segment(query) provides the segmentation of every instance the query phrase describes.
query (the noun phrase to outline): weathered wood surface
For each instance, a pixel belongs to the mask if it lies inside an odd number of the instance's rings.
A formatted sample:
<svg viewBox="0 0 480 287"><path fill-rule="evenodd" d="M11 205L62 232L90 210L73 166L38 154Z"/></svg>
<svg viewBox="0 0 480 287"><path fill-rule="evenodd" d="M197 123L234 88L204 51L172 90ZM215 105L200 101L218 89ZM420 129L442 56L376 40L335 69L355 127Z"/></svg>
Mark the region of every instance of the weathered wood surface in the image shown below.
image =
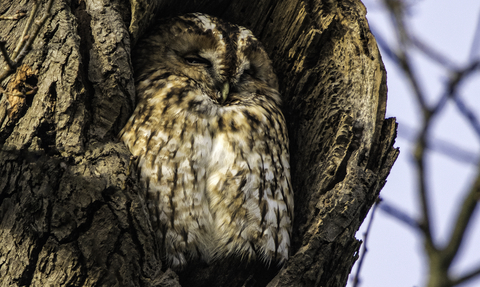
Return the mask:
<svg viewBox="0 0 480 287"><path fill-rule="evenodd" d="M2 94L0 103L0 197L0 286L137 286L168 286L212 284L228 286L262 286L271 281L268 286L344 286L360 245L354 235L380 191L399 151L393 148L395 134L395 119L384 119L386 102L386 75L377 46L365 19L366 10L359 0L327 1L210 1L204 0L178 1L139 0L69 1L55 0L50 17L23 63L36 74L28 80L39 86L36 94L27 97L17 117L8 118L8 98ZM272 59L279 77L290 134L295 202L294 254L273 280L273 273L263 274L259 269L231 263L215 268L202 266L181 273L180 281L173 271L163 272L136 179L129 176L129 152L115 137L134 108L134 88L130 57L133 44L147 28L156 10L161 18L198 10L250 28L264 44ZM8 51L12 50L26 22L25 18L18 21L0 21L0 34L7 42ZM0 0L0 15L7 15L32 6L32 1ZM2 86L15 79L13 74Z"/></svg>

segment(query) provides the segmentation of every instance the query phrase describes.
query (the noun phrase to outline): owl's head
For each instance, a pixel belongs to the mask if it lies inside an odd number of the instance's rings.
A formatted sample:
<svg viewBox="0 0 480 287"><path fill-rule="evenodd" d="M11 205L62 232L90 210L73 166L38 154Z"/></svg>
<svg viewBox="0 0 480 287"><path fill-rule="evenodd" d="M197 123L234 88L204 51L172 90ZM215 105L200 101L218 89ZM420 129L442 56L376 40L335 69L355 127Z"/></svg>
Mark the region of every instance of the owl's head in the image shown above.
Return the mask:
<svg viewBox="0 0 480 287"><path fill-rule="evenodd" d="M274 94L275 101L279 102L278 93L278 83L269 58L262 45L253 35L251 31L243 27L225 22L220 19L205 14L195 13L159 21L153 26L148 34L138 44L135 50L133 61L137 81L151 77L154 73L158 74L183 76L192 80L202 88L211 98L219 103L227 103L257 94Z"/></svg>

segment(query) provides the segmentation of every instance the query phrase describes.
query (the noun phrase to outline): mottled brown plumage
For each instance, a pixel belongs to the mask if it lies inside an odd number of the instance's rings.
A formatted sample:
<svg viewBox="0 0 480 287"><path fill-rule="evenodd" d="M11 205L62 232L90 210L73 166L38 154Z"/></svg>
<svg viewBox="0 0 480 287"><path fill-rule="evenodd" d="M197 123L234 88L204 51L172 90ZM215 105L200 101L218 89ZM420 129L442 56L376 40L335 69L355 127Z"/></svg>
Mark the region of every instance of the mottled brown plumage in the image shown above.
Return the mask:
<svg viewBox="0 0 480 287"><path fill-rule="evenodd" d="M201 258L207 262L232 255L243 258L263 260L266 264L283 262L288 258L293 218L293 196L290 179L287 129L281 110L276 77L268 57L262 46L249 30L203 14L189 14L160 22L151 28L152 32L139 42L133 56L138 104L134 113L120 134L121 138L133 154L140 179L144 186L152 222L166 263L175 268L182 268L189 259Z"/></svg>

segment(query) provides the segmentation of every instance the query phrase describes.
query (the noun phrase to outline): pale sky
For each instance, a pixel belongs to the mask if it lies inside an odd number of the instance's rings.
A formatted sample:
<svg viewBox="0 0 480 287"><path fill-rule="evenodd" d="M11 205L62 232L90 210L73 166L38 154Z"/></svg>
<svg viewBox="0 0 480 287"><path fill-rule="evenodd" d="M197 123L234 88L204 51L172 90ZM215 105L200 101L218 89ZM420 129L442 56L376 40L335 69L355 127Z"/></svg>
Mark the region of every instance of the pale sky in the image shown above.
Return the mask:
<svg viewBox="0 0 480 287"><path fill-rule="evenodd" d="M409 227L377 209L377 211L368 241L368 251L361 274L362 287L396 287L425 286L428 268L426 259L423 254L423 239ZM405 2L416 3L410 8L408 21L411 29L417 37L461 67L470 60L472 44L479 20L480 10L480 1L476 0L422 0ZM410 88L402 73L385 54L383 58L387 71L388 94L387 117L396 117L399 124L399 136L395 145L400 148L400 154L381 193L383 199L417 219L419 214L419 202L416 190L416 176L412 162L412 143L405 138L406 132L419 129L420 114ZM427 160L431 193L431 207L435 240L441 243L446 241L460 202L471 184L476 172L476 164L461 162L434 151L429 153ZM455 145L470 154L472 159L478 159L480 154L480 137L459 113L455 105L450 102L435 122L432 137L435 141L440 140ZM415 66L424 90L429 97L429 103L435 103L441 95L449 75L443 68L428 60L419 53L415 53ZM467 271L480 266L480 213L477 209L466 242L462 247L460 255L454 263L454 274L462 274ZM367 18L371 27L391 44L395 43L391 22L379 0L363 0L368 10ZM480 119L480 74L478 71L474 76L469 78L459 94ZM480 287L480 276L460 287ZM362 238L366 225L370 218L369 214L356 238ZM472 55L480 57L480 46L477 46ZM351 274L355 274L357 266L355 265Z"/></svg>

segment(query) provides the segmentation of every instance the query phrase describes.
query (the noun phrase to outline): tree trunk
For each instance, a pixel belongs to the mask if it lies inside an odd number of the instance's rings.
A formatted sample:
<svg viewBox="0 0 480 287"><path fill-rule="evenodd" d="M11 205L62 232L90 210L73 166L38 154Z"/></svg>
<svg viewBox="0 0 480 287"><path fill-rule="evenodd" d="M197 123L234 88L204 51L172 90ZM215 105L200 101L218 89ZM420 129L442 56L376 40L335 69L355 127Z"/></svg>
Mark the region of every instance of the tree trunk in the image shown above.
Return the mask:
<svg viewBox="0 0 480 287"><path fill-rule="evenodd" d="M22 66L1 85L9 92L27 83L38 86L36 93L25 95L18 105L3 93L0 102L0 286L180 286L201 286L344 286L361 244L354 235L377 197L398 154L393 146L396 133L395 119L385 119L386 97L386 74L376 43L365 20L366 8L358 0L292 1L129 0L75 1L54 0L51 16L41 30ZM130 57L132 47L154 17L166 17L195 11L204 12L247 27L263 42L274 63L284 99L284 112L289 126L295 207L293 255L278 273L230 262L216 267L195 266L177 276L172 270L163 271L144 203L135 177L129 173L130 154L116 136L129 117L135 105L134 85ZM0 21L0 34L7 42L7 51L13 50L27 21L27 17L17 21ZM33 1L0 0L0 14L8 15L22 9L30 12ZM41 16L45 5L38 9Z"/></svg>

